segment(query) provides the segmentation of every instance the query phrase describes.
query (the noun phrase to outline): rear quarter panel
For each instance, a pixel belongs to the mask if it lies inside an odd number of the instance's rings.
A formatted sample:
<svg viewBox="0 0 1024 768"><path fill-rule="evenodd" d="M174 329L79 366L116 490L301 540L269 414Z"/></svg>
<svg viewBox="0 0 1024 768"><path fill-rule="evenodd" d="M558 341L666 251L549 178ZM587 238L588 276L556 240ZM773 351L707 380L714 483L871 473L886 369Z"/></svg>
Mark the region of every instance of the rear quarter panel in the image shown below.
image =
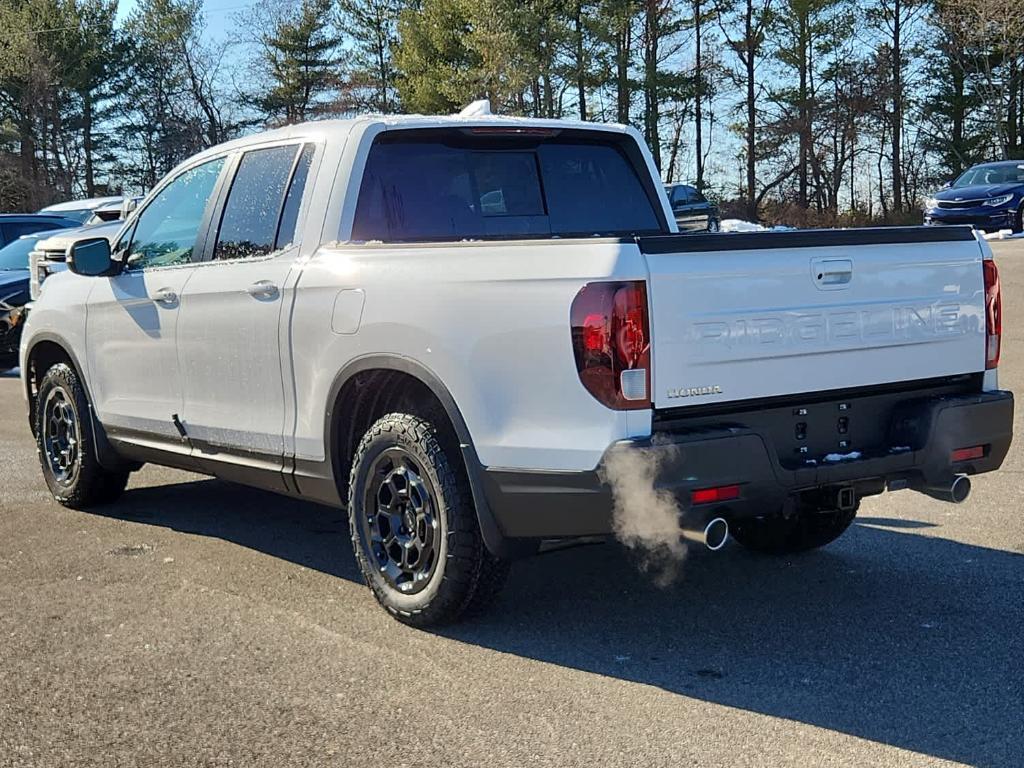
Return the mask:
<svg viewBox="0 0 1024 768"><path fill-rule="evenodd" d="M365 356L385 354L408 358L429 371L446 386L465 420L482 464L494 467L559 470L592 470L609 444L625 437L650 434L651 411L616 412L602 406L582 387L575 368L569 323L570 303L586 281L613 279L646 279L646 268L636 245L596 239L518 243L467 243L396 247L359 245L322 248L306 265L301 275L291 325L291 342L296 379L295 453L299 459L323 460L324 416L335 375L349 362ZM357 327L332 317L339 293L361 289L365 296Z"/></svg>

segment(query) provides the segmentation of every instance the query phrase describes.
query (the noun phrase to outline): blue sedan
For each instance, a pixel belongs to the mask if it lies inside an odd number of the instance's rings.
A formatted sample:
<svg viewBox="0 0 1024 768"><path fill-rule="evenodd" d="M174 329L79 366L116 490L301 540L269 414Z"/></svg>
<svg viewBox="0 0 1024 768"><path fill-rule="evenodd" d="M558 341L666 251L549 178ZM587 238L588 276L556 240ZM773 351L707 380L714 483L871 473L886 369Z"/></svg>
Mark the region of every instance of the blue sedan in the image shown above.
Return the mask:
<svg viewBox="0 0 1024 768"><path fill-rule="evenodd" d="M1012 229L1015 233L1024 230L1024 160L980 164L970 168L954 181L925 202L924 214L926 225L957 224L969 224L982 231L997 231L1003 229Z"/></svg>

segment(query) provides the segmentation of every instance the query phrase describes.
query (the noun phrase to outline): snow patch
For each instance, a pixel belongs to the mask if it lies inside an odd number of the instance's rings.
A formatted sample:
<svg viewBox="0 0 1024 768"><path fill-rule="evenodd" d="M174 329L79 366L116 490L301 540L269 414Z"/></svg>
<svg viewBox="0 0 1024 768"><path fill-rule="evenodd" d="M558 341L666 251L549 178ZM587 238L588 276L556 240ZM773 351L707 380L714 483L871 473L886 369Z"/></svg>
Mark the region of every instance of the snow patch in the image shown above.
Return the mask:
<svg viewBox="0 0 1024 768"><path fill-rule="evenodd" d="M767 231L767 228L760 224L737 219L725 219L720 222L720 232L748 232Z"/></svg>
<svg viewBox="0 0 1024 768"><path fill-rule="evenodd" d="M826 455L823 460L825 462L838 462L855 460L860 458L862 454L858 451L854 451L846 454L831 453Z"/></svg>
<svg viewBox="0 0 1024 768"><path fill-rule="evenodd" d="M1009 229L1002 229L996 232L984 233L983 236L985 240L990 240L1024 239L1024 232L1020 233L1015 233Z"/></svg>

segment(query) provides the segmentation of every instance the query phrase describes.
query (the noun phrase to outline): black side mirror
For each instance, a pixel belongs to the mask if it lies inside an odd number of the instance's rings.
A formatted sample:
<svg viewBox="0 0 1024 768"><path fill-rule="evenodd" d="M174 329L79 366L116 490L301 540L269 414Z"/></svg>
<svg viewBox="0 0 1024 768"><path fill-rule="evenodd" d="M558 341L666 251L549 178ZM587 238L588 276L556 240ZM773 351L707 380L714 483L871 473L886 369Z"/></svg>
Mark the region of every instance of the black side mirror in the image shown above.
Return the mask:
<svg viewBox="0 0 1024 768"><path fill-rule="evenodd" d="M77 241L68 247L66 258L67 267L74 273L86 276L112 276L119 271L120 264L112 261L109 241L105 238L91 238Z"/></svg>

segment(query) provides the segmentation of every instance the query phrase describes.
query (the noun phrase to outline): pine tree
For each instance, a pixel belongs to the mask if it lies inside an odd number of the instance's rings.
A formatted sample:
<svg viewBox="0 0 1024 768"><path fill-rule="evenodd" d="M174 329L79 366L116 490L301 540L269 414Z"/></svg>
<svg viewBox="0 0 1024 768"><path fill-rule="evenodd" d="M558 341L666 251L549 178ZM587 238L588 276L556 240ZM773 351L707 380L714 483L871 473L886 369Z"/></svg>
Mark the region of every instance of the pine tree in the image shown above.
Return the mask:
<svg viewBox="0 0 1024 768"><path fill-rule="evenodd" d="M262 60L267 68L270 85L266 91L255 98L256 107L272 121L294 123L317 117L328 108L330 94L338 85L337 54L341 39L332 26L330 0L304 0L297 12L286 16L274 27L261 36Z"/></svg>

